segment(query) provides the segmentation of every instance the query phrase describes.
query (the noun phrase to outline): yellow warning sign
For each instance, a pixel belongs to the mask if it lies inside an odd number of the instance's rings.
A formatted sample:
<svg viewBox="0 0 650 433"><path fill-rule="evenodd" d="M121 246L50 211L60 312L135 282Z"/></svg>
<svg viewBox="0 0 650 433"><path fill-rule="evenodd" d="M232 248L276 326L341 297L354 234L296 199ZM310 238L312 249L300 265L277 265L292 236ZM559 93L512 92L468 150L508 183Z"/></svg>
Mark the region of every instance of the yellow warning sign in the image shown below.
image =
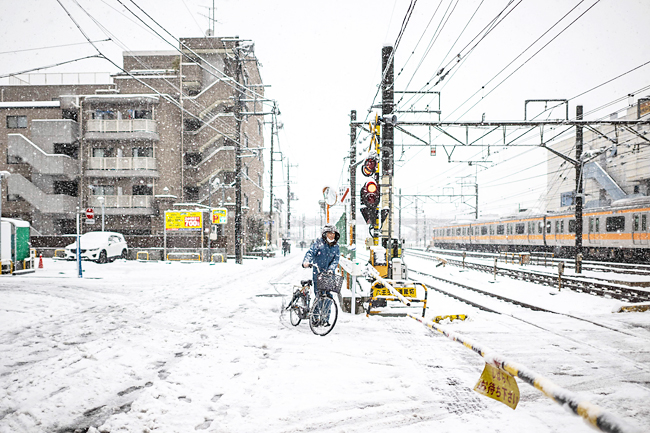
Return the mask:
<svg viewBox="0 0 650 433"><path fill-rule="evenodd" d="M483 371L474 389L478 393L496 400L510 407L514 410L519 402L520 394L515 378L508 373L498 368L486 363Z"/></svg>

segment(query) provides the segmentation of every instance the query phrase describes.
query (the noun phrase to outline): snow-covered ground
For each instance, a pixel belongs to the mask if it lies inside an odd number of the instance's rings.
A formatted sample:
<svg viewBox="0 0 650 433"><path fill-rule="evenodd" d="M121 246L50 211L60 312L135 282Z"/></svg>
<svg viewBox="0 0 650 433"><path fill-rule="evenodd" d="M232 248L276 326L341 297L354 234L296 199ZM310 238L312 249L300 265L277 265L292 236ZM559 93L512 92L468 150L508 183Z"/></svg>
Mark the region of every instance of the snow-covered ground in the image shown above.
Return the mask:
<svg viewBox="0 0 650 433"><path fill-rule="evenodd" d="M223 264L150 263L119 261L104 265L84 262L84 279L77 278L75 263L49 260L34 274L0 277L0 432L191 432L396 431L592 432L585 422L520 380L521 400L516 411L472 391L485 364L479 355L408 318L368 317L341 313L335 328L326 338L313 335L305 322L294 328L281 308L294 283L309 277L311 271L300 268L303 250L285 257ZM492 285L490 275L449 268L434 268L444 278L461 278L510 295L524 297L554 311L566 312L609 326L605 328L565 316L522 310L494 300L493 308L505 314L486 313L431 291L427 316L468 313L470 320L442 324L524 365L646 432L650 427L650 313L612 314L616 301L565 291L552 295L550 288L500 279Z"/></svg>

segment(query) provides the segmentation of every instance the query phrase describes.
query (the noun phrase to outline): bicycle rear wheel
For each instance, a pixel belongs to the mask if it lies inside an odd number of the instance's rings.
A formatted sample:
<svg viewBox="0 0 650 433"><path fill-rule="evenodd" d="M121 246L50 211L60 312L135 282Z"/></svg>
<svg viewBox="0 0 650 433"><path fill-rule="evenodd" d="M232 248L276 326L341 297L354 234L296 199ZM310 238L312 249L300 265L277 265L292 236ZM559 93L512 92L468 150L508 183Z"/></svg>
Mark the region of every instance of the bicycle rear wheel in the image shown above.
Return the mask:
<svg viewBox="0 0 650 433"><path fill-rule="evenodd" d="M294 298L290 307L290 321L293 326L297 326L301 321L308 309L306 301L305 296L301 294L297 294Z"/></svg>
<svg viewBox="0 0 650 433"><path fill-rule="evenodd" d="M332 298L325 296L320 296L315 300L310 312L309 321L310 327L313 333L317 335L324 336L330 333L335 326L338 316L338 307Z"/></svg>

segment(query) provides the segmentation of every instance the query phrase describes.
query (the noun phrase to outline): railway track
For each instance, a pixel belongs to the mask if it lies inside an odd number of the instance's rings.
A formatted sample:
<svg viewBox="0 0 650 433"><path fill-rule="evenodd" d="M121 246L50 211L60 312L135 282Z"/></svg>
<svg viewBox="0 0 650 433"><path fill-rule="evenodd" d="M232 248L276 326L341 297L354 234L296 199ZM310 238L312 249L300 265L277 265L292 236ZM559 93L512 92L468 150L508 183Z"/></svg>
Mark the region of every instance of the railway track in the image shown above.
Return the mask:
<svg viewBox="0 0 650 433"><path fill-rule="evenodd" d="M541 272L506 268L490 265L482 264L464 260L446 259L448 264L488 273L492 273L514 279L550 286L557 286L561 283L561 288L568 289L578 292L599 296L607 297L628 302L641 302L650 301L650 291L627 286L620 284L608 283L591 279L584 279L553 274ZM438 259L430 254L409 250L406 254L412 256L426 259L434 261Z"/></svg>
<svg viewBox="0 0 650 433"><path fill-rule="evenodd" d="M650 276L650 265L646 265L637 263L629 263L594 261L582 261L582 269L586 271L603 272L614 272L622 274L642 276ZM571 259L556 258L551 255L544 256L543 253L531 253L530 258L530 264L549 266L557 266L558 263L564 263L566 269L573 269L575 266L575 261ZM453 256L462 257L464 253L466 258L493 259L504 260L504 254L488 253L483 253L467 251L447 250L439 250L432 253L448 256ZM422 253L425 251L414 249L408 249L407 254L413 252ZM518 253L508 253L508 257L512 260L512 256L517 256Z"/></svg>

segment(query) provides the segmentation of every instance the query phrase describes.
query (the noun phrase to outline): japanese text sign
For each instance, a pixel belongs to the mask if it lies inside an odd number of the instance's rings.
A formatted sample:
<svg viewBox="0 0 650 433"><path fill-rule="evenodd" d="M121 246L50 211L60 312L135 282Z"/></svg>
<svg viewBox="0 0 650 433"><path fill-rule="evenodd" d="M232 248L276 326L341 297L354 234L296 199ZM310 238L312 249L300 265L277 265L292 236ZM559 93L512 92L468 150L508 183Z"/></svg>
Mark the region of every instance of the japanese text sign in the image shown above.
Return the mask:
<svg viewBox="0 0 650 433"><path fill-rule="evenodd" d="M474 388L475 391L490 398L494 399L514 409L515 409L519 401L520 395L518 387L515 378L508 373L498 368L486 363L483 371L477 383Z"/></svg>
<svg viewBox="0 0 650 433"><path fill-rule="evenodd" d="M223 208L219 208L217 209L212 209L212 224L226 224L227 222L227 209Z"/></svg>
<svg viewBox="0 0 650 433"><path fill-rule="evenodd" d="M202 212L165 212L165 230L172 231L200 231L202 228Z"/></svg>

